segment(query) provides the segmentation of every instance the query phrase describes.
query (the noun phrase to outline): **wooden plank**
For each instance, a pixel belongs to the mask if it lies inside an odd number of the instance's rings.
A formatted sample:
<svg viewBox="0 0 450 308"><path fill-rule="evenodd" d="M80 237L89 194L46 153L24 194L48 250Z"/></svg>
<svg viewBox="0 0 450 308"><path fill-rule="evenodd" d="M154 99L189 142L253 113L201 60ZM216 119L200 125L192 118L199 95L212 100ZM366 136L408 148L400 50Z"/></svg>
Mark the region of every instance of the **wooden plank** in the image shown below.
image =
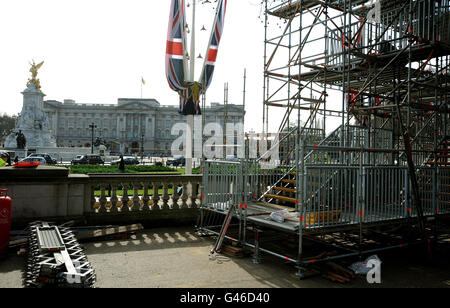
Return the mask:
<svg viewBox="0 0 450 308"><path fill-rule="evenodd" d="M296 191L296 189L292 188L279 187L275 187L274 190L288 192L295 193Z"/></svg>
<svg viewBox="0 0 450 308"><path fill-rule="evenodd" d="M297 200L295 198L291 198L283 196L267 194L265 197L271 199L276 199L286 201L292 203L296 203Z"/></svg>
<svg viewBox="0 0 450 308"><path fill-rule="evenodd" d="M438 200L440 204L443 204L450 205L450 201L446 201ZM430 199L421 199L422 201L431 202L433 201Z"/></svg>
<svg viewBox="0 0 450 308"><path fill-rule="evenodd" d="M437 192L438 195L443 195L450 196L450 193L446 192ZM421 191L421 193L430 194L434 193L431 191Z"/></svg>
<svg viewBox="0 0 450 308"><path fill-rule="evenodd" d="M323 177L319 174L309 173L306 175L304 176L311 177ZM291 172L290 174L294 176L296 175L296 172Z"/></svg>
<svg viewBox="0 0 450 308"><path fill-rule="evenodd" d="M268 209L269 210L282 210L295 211L295 209L294 208L280 205L273 204L265 202L258 202L257 205L263 206L263 207ZM252 205L248 206L251 207Z"/></svg>
<svg viewBox="0 0 450 308"><path fill-rule="evenodd" d="M292 184L296 184L296 180L293 180L285 179L283 180L282 181L282 182Z"/></svg>
<svg viewBox="0 0 450 308"><path fill-rule="evenodd" d="M450 162L437 162L437 166L438 165L446 166L450 166ZM429 161L425 164L434 165L436 164L436 162L432 161Z"/></svg>
<svg viewBox="0 0 450 308"><path fill-rule="evenodd" d="M341 212L340 210L336 210L334 211L327 211L315 212L309 213L306 217L306 222L310 224L320 223L335 222L339 222L341 219Z"/></svg>

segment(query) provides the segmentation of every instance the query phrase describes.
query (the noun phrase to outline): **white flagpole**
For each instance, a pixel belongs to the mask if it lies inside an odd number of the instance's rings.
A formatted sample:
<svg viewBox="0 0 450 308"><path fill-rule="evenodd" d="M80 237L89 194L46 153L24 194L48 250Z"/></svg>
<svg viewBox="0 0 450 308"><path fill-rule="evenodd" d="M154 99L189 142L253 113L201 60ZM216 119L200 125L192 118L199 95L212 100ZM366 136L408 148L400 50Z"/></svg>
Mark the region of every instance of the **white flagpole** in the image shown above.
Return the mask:
<svg viewBox="0 0 450 308"><path fill-rule="evenodd" d="M192 175L192 161L193 139L194 119L194 115L187 115L187 120L188 128L186 144L186 158L185 175ZM193 10L191 30L191 43L190 66L190 82L194 82L195 76L195 33L196 29L195 25L196 9L196 0L193 0Z"/></svg>
<svg viewBox="0 0 450 308"><path fill-rule="evenodd" d="M193 7L192 24L191 33L192 31L191 38L191 46L190 65L190 81L194 83L195 75L195 50L196 52L195 38L196 24L195 26L196 18L196 0L193 0Z"/></svg>
<svg viewBox="0 0 450 308"><path fill-rule="evenodd" d="M187 50L186 31L186 21L185 23L186 9L185 3L186 2L183 1L179 2L180 7L181 6L184 13L182 17L182 21L183 27L181 33L182 40L183 60L183 67L185 79L188 78L188 59Z"/></svg>

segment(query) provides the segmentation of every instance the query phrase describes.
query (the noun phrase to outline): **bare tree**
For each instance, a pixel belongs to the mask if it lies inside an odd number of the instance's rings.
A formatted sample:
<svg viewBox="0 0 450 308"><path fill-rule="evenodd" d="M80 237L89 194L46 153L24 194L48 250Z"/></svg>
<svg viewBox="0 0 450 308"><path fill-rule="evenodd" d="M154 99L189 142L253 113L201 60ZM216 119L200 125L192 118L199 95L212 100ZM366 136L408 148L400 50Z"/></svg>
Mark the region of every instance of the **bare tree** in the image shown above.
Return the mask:
<svg viewBox="0 0 450 308"><path fill-rule="evenodd" d="M10 116L5 113L1 115L0 116L0 140L2 140L12 133L15 127L15 124L17 119L17 115Z"/></svg>

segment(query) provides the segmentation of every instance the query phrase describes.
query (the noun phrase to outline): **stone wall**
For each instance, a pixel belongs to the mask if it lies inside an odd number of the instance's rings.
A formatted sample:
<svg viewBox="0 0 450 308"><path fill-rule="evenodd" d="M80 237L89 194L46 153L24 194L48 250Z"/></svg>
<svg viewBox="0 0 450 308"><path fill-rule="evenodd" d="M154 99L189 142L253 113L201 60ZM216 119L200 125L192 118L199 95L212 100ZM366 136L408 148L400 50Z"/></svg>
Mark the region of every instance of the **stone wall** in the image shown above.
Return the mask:
<svg viewBox="0 0 450 308"><path fill-rule="evenodd" d="M13 227L22 227L31 221L42 220L57 222L66 222L70 220L75 220L84 224L116 224L141 223L153 226L163 226L174 224L194 224L198 213L198 207L201 201L200 192L201 176L161 175L123 175L119 174L109 175L70 175L66 168L40 166L32 169L21 169L10 167L0 169L0 188L8 188L8 194L13 200L12 217ZM156 191L151 187L159 187Z"/></svg>

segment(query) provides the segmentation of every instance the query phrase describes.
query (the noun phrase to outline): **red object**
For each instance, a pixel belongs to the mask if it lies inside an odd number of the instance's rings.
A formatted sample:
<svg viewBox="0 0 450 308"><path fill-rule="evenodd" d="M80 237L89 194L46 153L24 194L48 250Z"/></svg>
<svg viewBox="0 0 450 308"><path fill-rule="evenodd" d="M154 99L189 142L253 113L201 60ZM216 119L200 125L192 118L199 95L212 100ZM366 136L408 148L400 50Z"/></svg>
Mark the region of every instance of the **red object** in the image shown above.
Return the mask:
<svg viewBox="0 0 450 308"><path fill-rule="evenodd" d="M8 195L8 189L0 189L0 260L6 257L8 250L9 243L10 237L11 219L12 199Z"/></svg>
<svg viewBox="0 0 450 308"><path fill-rule="evenodd" d="M14 167L19 168L29 168L36 167L40 165L41 165L41 163L37 161L33 161L31 162L19 162L13 165Z"/></svg>

